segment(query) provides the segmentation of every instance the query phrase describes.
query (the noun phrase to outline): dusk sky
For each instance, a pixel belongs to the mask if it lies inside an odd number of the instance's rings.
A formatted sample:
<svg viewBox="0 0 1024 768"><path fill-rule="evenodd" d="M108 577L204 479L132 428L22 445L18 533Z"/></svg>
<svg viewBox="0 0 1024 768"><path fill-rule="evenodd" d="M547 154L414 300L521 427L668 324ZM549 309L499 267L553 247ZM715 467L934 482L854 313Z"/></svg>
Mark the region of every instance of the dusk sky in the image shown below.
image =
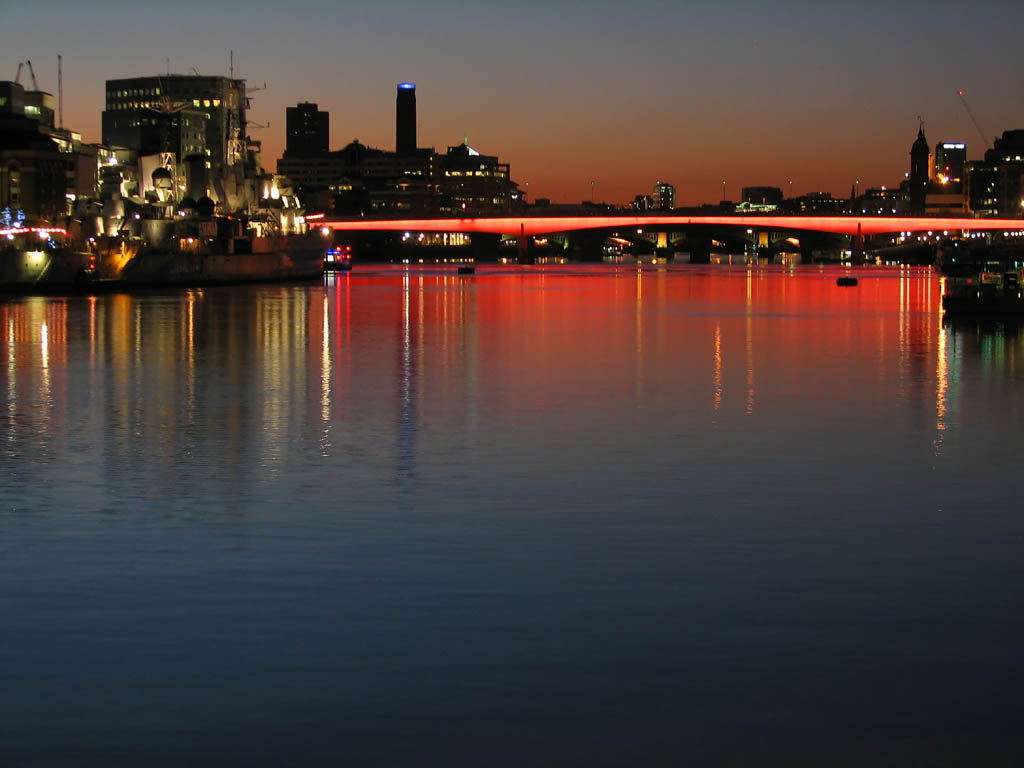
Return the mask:
<svg viewBox="0 0 1024 768"><path fill-rule="evenodd" d="M718 200L726 179L728 198L737 199L741 185L767 185L846 196L857 178L862 187L899 184L909 166L908 153L922 115L929 141L966 140L971 160L985 150L956 93L962 88L988 137L1024 125L1024 91L1021 80L1024 9L1014 1L813 3L736 0L729 3L515 2L265 2L85 3L58 0L45 4L4 2L0 52L0 78L14 78L19 60L32 59L41 88L57 93L57 53L64 59L65 125L98 142L105 80L166 72L214 74L228 74L230 49L234 50L235 72L253 87L251 115L250 135L263 141L265 167L273 171L284 146L285 107L311 100L330 112L332 150L356 138L371 146L394 149L395 83L409 79L417 84L419 145L441 150L468 137L471 146L511 164L512 177L536 197L571 203L590 198L593 179L598 200L621 203L650 190L657 179L675 183L679 205Z"/></svg>

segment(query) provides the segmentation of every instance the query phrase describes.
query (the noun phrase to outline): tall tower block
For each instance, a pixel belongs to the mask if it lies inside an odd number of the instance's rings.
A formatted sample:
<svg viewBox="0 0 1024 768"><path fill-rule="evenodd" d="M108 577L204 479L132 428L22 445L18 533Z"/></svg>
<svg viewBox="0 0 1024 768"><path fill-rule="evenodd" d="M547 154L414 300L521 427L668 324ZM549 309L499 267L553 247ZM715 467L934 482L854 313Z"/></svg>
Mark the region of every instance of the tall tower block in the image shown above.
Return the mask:
<svg viewBox="0 0 1024 768"><path fill-rule="evenodd" d="M414 154L416 149L416 99L415 84L410 82L405 82L397 84L396 114L396 154Z"/></svg>

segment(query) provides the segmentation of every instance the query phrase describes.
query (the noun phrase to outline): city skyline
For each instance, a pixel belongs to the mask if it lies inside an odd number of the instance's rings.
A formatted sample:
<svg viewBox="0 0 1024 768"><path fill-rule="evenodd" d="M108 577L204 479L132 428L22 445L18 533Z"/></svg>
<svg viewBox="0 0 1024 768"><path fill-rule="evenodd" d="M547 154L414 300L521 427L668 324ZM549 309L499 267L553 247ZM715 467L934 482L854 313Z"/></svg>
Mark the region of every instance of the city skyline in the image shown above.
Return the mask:
<svg viewBox="0 0 1024 768"><path fill-rule="evenodd" d="M466 138L476 148L510 163L513 177L530 195L567 203L595 199L621 204L650 191L658 180L676 184L678 206L718 200L722 195L735 200L744 186L771 185L796 195L818 190L845 197L856 180L860 189L902 182L921 114L929 142L966 141L969 159L981 158L985 147L956 93L963 88L989 139L1024 124L1021 100L1014 97L1013 25L1004 21L1019 14L1008 2L981 2L968 14L947 3L884 10L873 2L839 13L799 2L766 8L742 2L725 9L699 3L684 9L655 4L631 11L601 3L553 8L531 3L511 11L484 3L467 15L446 2L427 10L406 3L345 11L317 2L282 9L256 2L238 23L159 25L156 13L116 1L100 16L72 4L56 3L61 27L33 24L31 8L13 7L6 12L10 29L19 29L19 45L5 45L0 64L13 79L19 61L31 59L41 88L57 94L56 55L64 56L64 125L98 142L105 80L167 71L228 74L230 51L234 50L235 76L247 79L252 95L250 135L263 143L263 166L273 171L285 143L285 108L305 100L331 113L331 150L357 139L370 146L394 149L394 84L408 80L418 83L418 144L442 149ZM185 0L180 18L201 18L210 8ZM147 32L126 38L133 27Z"/></svg>

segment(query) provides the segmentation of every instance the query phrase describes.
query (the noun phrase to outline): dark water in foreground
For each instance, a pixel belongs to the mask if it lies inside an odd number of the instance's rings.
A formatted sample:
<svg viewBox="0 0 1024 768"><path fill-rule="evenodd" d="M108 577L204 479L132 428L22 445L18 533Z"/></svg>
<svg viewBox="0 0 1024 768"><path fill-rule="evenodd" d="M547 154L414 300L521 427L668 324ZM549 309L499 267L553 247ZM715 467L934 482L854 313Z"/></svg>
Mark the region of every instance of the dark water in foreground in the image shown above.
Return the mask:
<svg viewBox="0 0 1024 768"><path fill-rule="evenodd" d="M999 326L942 326L939 280L925 270L863 271L858 288L836 288L834 270L765 268L621 268L481 269L473 279L438 270L364 268L317 284L0 302L0 766L187 765L445 765L1020 765L1024 759L1024 502L1024 334Z"/></svg>

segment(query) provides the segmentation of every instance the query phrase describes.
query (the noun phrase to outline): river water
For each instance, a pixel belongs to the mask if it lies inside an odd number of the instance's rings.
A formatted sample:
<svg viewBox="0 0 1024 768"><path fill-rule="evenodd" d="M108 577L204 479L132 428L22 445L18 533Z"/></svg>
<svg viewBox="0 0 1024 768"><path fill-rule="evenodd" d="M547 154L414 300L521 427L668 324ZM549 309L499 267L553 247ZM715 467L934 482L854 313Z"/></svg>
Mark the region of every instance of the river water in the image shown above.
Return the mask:
<svg viewBox="0 0 1024 768"><path fill-rule="evenodd" d="M4 300L0 305L0 766L248 765L1020 765L1024 759L1024 504L1021 499L1024 413L1024 334L998 324L943 325L939 278L921 269L862 269L857 288L836 287L841 270L815 267L480 267L472 278L441 268L365 267L309 284Z"/></svg>

